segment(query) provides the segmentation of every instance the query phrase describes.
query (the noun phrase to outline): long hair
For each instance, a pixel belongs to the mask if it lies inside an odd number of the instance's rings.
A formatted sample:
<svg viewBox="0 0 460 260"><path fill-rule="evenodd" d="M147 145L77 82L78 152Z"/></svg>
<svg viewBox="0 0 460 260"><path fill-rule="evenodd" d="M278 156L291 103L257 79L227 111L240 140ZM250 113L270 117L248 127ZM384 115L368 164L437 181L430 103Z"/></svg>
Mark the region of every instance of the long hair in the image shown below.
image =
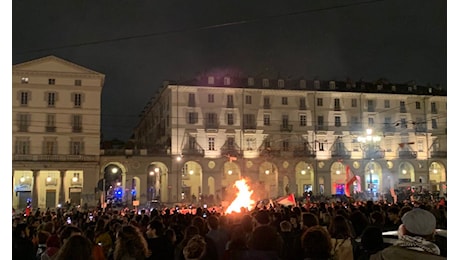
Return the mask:
<svg viewBox="0 0 460 260"><path fill-rule="evenodd" d="M327 230L321 226L317 225L315 226L309 227L301 237L302 247L304 251L304 257L312 259L329 259L331 256L332 245L330 236Z"/></svg>
<svg viewBox="0 0 460 260"><path fill-rule="evenodd" d="M141 232L139 228L129 224L123 225L117 234L117 238L115 243L114 258L116 260L120 260L125 257L129 257L133 258L137 260L144 259L148 256L148 247L147 242Z"/></svg>
<svg viewBox="0 0 460 260"><path fill-rule="evenodd" d="M56 254L55 260L66 260L70 259L75 260L91 260L93 259L92 255L92 251L93 245L90 240L82 235L71 235L66 241Z"/></svg>
<svg viewBox="0 0 460 260"><path fill-rule="evenodd" d="M329 233L332 238L336 238L345 239L352 237L352 232L350 226L346 217L341 215L338 215L333 218L328 228Z"/></svg>

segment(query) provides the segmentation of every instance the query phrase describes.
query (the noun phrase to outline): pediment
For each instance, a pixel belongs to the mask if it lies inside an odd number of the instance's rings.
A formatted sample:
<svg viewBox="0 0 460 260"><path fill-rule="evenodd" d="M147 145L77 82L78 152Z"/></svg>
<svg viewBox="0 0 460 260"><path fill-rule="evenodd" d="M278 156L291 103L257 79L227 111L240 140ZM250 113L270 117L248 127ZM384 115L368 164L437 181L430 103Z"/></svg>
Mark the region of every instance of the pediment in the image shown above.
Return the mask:
<svg viewBox="0 0 460 260"><path fill-rule="evenodd" d="M13 71L24 71L45 72L73 73L76 74L89 74L102 75L101 73L94 71L79 65L63 59L50 55L52 56L48 56L41 58L37 59L14 65L13 66Z"/></svg>

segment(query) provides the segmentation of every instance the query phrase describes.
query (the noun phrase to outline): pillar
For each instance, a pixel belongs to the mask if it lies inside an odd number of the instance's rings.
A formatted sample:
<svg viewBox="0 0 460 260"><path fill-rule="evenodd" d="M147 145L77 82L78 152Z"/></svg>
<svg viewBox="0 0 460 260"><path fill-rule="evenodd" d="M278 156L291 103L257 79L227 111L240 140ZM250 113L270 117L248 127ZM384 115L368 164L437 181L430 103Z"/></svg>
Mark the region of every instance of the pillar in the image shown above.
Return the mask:
<svg viewBox="0 0 460 260"><path fill-rule="evenodd" d="M33 170L33 181L32 198L32 207L33 209L37 209L38 207L38 180L37 182L39 171L41 170Z"/></svg>

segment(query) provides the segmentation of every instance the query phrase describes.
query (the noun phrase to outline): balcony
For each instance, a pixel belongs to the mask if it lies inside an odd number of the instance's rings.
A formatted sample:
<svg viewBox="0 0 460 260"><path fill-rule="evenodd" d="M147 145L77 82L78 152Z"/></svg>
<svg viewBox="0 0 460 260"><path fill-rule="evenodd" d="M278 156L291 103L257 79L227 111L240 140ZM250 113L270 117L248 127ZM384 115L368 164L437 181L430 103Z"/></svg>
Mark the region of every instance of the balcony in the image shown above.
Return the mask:
<svg viewBox="0 0 460 260"><path fill-rule="evenodd" d="M13 161L65 161L70 161L74 162L78 161L83 162L97 161L99 160L98 156L94 155L28 155L16 154L14 155L13 156Z"/></svg>
<svg viewBox="0 0 460 260"><path fill-rule="evenodd" d="M293 125L286 125L284 124L280 126L280 131L283 132L291 132L293 128Z"/></svg>
<svg viewBox="0 0 460 260"><path fill-rule="evenodd" d="M364 151L364 159L381 159L385 158L385 151L382 149L369 149Z"/></svg>
<svg viewBox="0 0 460 260"><path fill-rule="evenodd" d="M260 156L274 156L276 157L281 155L281 150L274 150L269 147L265 148L260 150Z"/></svg>
<svg viewBox="0 0 460 260"><path fill-rule="evenodd" d="M336 158L340 158L349 159L351 156L351 152L350 152L346 150L335 150L337 151L332 151L331 153L331 157Z"/></svg>
<svg viewBox="0 0 460 260"><path fill-rule="evenodd" d="M217 131L219 127L217 123L206 123L205 126L205 130L208 132L217 132Z"/></svg>
<svg viewBox="0 0 460 260"><path fill-rule="evenodd" d="M305 104L301 104L300 106L299 104L299 110L306 110L306 105Z"/></svg>
<svg viewBox="0 0 460 260"><path fill-rule="evenodd" d="M45 130L47 132L56 132L56 127L54 126L47 126Z"/></svg>
<svg viewBox="0 0 460 260"><path fill-rule="evenodd" d="M334 106L334 111L341 111L341 107L339 106Z"/></svg>
<svg viewBox="0 0 460 260"><path fill-rule="evenodd" d="M313 158L317 156L316 155L315 151L309 150L310 149L306 149L300 148L302 149L294 149L293 154L294 157L309 157Z"/></svg>
<svg viewBox="0 0 460 260"><path fill-rule="evenodd" d="M244 123L243 125L243 129L246 130L256 130L257 128L256 123Z"/></svg>
<svg viewBox="0 0 460 260"><path fill-rule="evenodd" d="M73 126L72 128L72 132L75 133L81 133L82 131L82 127L80 126Z"/></svg>
<svg viewBox="0 0 460 260"><path fill-rule="evenodd" d="M447 158L447 151L431 151L431 157L434 158Z"/></svg>
<svg viewBox="0 0 460 260"><path fill-rule="evenodd" d="M271 109L271 105L269 104L264 104L263 107L265 109Z"/></svg>
<svg viewBox="0 0 460 260"><path fill-rule="evenodd" d="M404 159L413 159L417 158L417 152L413 151L399 151L399 158Z"/></svg>
<svg viewBox="0 0 460 260"><path fill-rule="evenodd" d="M204 156L204 149L200 148L197 148L193 149L183 149L182 152L183 155L198 156Z"/></svg>
<svg viewBox="0 0 460 260"><path fill-rule="evenodd" d="M236 148L235 147L231 148L227 148L229 147L225 148L222 148L221 151L221 155L224 156L239 157L241 155L240 151Z"/></svg>

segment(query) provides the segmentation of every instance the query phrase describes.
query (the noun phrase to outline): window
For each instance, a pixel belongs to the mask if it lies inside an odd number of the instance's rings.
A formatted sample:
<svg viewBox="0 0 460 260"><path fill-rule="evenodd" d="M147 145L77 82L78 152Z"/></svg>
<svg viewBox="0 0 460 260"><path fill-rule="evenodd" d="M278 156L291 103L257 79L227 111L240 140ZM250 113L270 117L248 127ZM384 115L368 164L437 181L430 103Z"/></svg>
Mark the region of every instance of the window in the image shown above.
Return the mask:
<svg viewBox="0 0 460 260"><path fill-rule="evenodd" d="M374 118L373 117L369 117L368 120L368 125L369 127L373 127L374 125Z"/></svg>
<svg viewBox="0 0 460 260"><path fill-rule="evenodd" d="M354 97L351 101L351 106L353 107L357 107L357 99L355 98Z"/></svg>
<svg viewBox="0 0 460 260"><path fill-rule="evenodd" d="M319 130L323 130L324 126L324 117L322 116L318 116L317 119L317 125Z"/></svg>
<svg viewBox="0 0 460 260"><path fill-rule="evenodd" d="M234 95L227 95L227 108L232 108L234 107L233 96Z"/></svg>
<svg viewBox="0 0 460 260"><path fill-rule="evenodd" d="M44 142L44 154L47 155L53 155L57 154L57 146L56 139L54 138L46 138Z"/></svg>
<svg viewBox="0 0 460 260"><path fill-rule="evenodd" d="M423 143L424 144L423 140L417 140L417 148L418 152L424 152L424 147Z"/></svg>
<svg viewBox="0 0 460 260"><path fill-rule="evenodd" d="M421 103L418 101L415 102L416 109L421 109Z"/></svg>
<svg viewBox="0 0 460 260"><path fill-rule="evenodd" d="M235 148L235 138L233 136L229 136L228 138L227 136L227 148L230 150L234 150Z"/></svg>
<svg viewBox="0 0 460 260"><path fill-rule="evenodd" d="M254 86L254 78L250 77L249 79L248 77L248 86Z"/></svg>
<svg viewBox="0 0 460 260"><path fill-rule="evenodd" d="M208 103L214 103L214 94L208 94Z"/></svg>
<svg viewBox="0 0 460 260"><path fill-rule="evenodd" d="M329 88L331 89L335 89L336 86L335 81L330 81L329 84Z"/></svg>
<svg viewBox="0 0 460 260"><path fill-rule="evenodd" d="M265 141L264 139L264 148L266 149L270 149L271 147L271 141L266 139Z"/></svg>
<svg viewBox="0 0 460 260"><path fill-rule="evenodd" d="M352 116L351 119L351 126L353 130L357 130L359 127L358 117L356 116Z"/></svg>
<svg viewBox="0 0 460 260"><path fill-rule="evenodd" d="M265 96L264 99L264 109L270 109L271 105L270 107L270 97Z"/></svg>
<svg viewBox="0 0 460 260"><path fill-rule="evenodd" d="M54 132L56 131L55 120L56 115L54 114L47 114L46 131L47 132Z"/></svg>
<svg viewBox="0 0 460 260"><path fill-rule="evenodd" d="M70 154L73 155L80 155L84 154L83 147L83 142L80 140L72 140L70 143Z"/></svg>
<svg viewBox="0 0 460 260"><path fill-rule="evenodd" d="M432 129L437 129L438 128L437 124L437 120L436 119L432 119L431 121L432 125Z"/></svg>
<svg viewBox="0 0 460 260"><path fill-rule="evenodd" d="M30 142L28 138L18 138L16 141L15 150L15 154L24 155L26 155L30 153Z"/></svg>
<svg viewBox="0 0 460 260"><path fill-rule="evenodd" d="M431 104L431 113L435 113L433 114L437 113L437 109L436 104L437 103L433 102Z"/></svg>
<svg viewBox="0 0 460 260"><path fill-rule="evenodd" d="M340 127L341 125L341 117L339 116L335 116L335 125L336 127Z"/></svg>
<svg viewBox="0 0 460 260"><path fill-rule="evenodd" d="M190 124L196 124L198 121L198 113L196 112L188 112L187 115L187 123Z"/></svg>
<svg viewBox="0 0 460 260"><path fill-rule="evenodd" d="M215 150L215 138L213 137L208 137L208 150L213 151Z"/></svg>
<svg viewBox="0 0 460 260"><path fill-rule="evenodd" d="M82 85L82 81L80 79L76 79L74 83L75 86L81 86Z"/></svg>
<svg viewBox="0 0 460 260"><path fill-rule="evenodd" d="M234 123L234 118L232 113L228 113L230 114L227 114L227 124L229 125L233 125Z"/></svg>
<svg viewBox="0 0 460 260"><path fill-rule="evenodd" d="M74 93L73 95L73 99L74 107L81 107L82 99L82 94L78 93Z"/></svg>
<svg viewBox="0 0 460 260"><path fill-rule="evenodd" d="M269 126L270 124L270 114L264 114L263 121L264 119L264 126Z"/></svg>
<svg viewBox="0 0 460 260"><path fill-rule="evenodd" d="M215 113L206 113L206 128L217 128L217 114Z"/></svg>
<svg viewBox="0 0 460 260"><path fill-rule="evenodd" d="M286 97L282 97L282 105L288 105L288 98Z"/></svg>
<svg viewBox="0 0 460 260"><path fill-rule="evenodd" d="M323 106L323 99L321 98L317 98L317 106Z"/></svg>
<svg viewBox="0 0 460 260"><path fill-rule="evenodd" d="M48 107L54 107L55 105L56 99L56 95L58 95L54 92L48 92L47 95L47 99Z"/></svg>
<svg viewBox="0 0 460 260"><path fill-rule="evenodd" d="M77 114L73 114L75 115L72 115L72 132L77 133L83 132L82 131L82 115Z"/></svg>
<svg viewBox="0 0 460 260"><path fill-rule="evenodd" d="M256 124L255 115L253 114L244 114L243 123L243 127L246 129L254 129L256 128Z"/></svg>
<svg viewBox="0 0 460 260"><path fill-rule="evenodd" d="M388 100L384 100L384 108L390 108L390 101Z"/></svg>
<svg viewBox="0 0 460 260"><path fill-rule="evenodd" d="M285 129L289 128L289 116L287 115L282 115L282 125L283 129Z"/></svg>
<svg viewBox="0 0 460 260"><path fill-rule="evenodd" d="M400 113L406 113L405 101L400 101Z"/></svg>
<svg viewBox="0 0 460 260"><path fill-rule="evenodd" d="M22 91L24 92L20 92L20 103L23 107L24 106L28 105L29 97L29 92Z"/></svg>
<svg viewBox="0 0 460 260"><path fill-rule="evenodd" d="M300 115L299 122L300 120L300 126L306 126L307 124L307 116L305 115Z"/></svg>
<svg viewBox="0 0 460 260"><path fill-rule="evenodd" d="M299 107L299 109L304 110L306 109L306 101L305 97L300 97L299 102L300 102Z"/></svg>
<svg viewBox="0 0 460 260"><path fill-rule="evenodd" d="M283 147L283 151L289 151L289 141L287 140L283 140L282 147Z"/></svg>
<svg viewBox="0 0 460 260"><path fill-rule="evenodd" d="M318 144L319 151L324 151L324 142L320 141Z"/></svg>
<svg viewBox="0 0 460 260"><path fill-rule="evenodd" d="M372 100L368 100L368 112L375 112L374 101Z"/></svg>
<svg viewBox="0 0 460 260"><path fill-rule="evenodd" d="M18 114L18 131L21 132L28 132L28 128L30 124L30 115L25 113L20 113L22 114Z"/></svg>
<svg viewBox="0 0 460 260"><path fill-rule="evenodd" d="M28 84L29 82L29 78L27 77L22 77L21 79L21 83L24 84Z"/></svg>
<svg viewBox="0 0 460 260"><path fill-rule="evenodd" d="M245 98L245 104L252 104L252 96L248 95L246 95Z"/></svg>
<svg viewBox="0 0 460 260"><path fill-rule="evenodd" d="M230 86L230 81L231 83L230 78L231 77L224 77L224 85L228 86L229 84Z"/></svg>
<svg viewBox="0 0 460 260"><path fill-rule="evenodd" d="M269 87L269 80L267 79L263 79L262 82L263 87Z"/></svg>
<svg viewBox="0 0 460 260"><path fill-rule="evenodd" d="M406 129L407 127L407 122L405 118L401 118L401 128Z"/></svg>
<svg viewBox="0 0 460 260"><path fill-rule="evenodd" d="M210 84L210 85L214 84L214 77L213 76L209 76L208 79L208 84Z"/></svg>
<svg viewBox="0 0 460 260"><path fill-rule="evenodd" d="M278 81L278 88L284 88L284 80L280 79Z"/></svg>
<svg viewBox="0 0 460 260"><path fill-rule="evenodd" d="M49 80L48 78L48 84L51 85L55 85L55 79L54 78L50 78Z"/></svg>
<svg viewBox="0 0 460 260"><path fill-rule="evenodd" d="M340 109L340 99L336 98L335 100L334 98L334 110L336 111L340 111L341 107Z"/></svg>
<svg viewBox="0 0 460 260"><path fill-rule="evenodd" d="M195 94L193 93L189 93L188 98L188 106L191 107L195 107Z"/></svg>
<svg viewBox="0 0 460 260"><path fill-rule="evenodd" d="M189 136L188 142L188 146L190 150L196 150L197 144L196 137L192 136Z"/></svg>

